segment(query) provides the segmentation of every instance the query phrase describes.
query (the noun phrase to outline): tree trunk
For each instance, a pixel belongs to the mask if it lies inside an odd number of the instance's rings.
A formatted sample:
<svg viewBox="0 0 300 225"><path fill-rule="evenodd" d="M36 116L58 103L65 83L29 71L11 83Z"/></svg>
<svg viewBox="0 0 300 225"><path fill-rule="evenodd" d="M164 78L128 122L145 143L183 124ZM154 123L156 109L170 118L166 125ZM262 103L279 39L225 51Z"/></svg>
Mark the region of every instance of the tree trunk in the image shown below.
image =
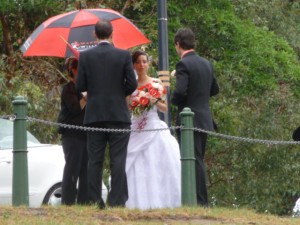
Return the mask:
<svg viewBox="0 0 300 225"><path fill-rule="evenodd" d="M1 12L0 15L0 19L2 27L3 34L4 48L5 54L9 57L13 55L13 51L14 52L12 43L11 38L8 22L4 15Z"/></svg>

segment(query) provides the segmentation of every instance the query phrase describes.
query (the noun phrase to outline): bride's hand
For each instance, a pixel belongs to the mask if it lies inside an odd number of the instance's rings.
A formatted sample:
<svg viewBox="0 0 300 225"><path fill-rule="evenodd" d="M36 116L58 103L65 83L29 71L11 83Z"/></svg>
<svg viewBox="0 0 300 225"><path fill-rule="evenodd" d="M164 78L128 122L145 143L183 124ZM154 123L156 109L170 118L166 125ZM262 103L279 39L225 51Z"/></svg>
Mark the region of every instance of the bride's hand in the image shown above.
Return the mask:
<svg viewBox="0 0 300 225"><path fill-rule="evenodd" d="M163 112L167 112L168 110L167 102L162 100L158 100L156 103L156 105L159 111Z"/></svg>
<svg viewBox="0 0 300 225"><path fill-rule="evenodd" d="M150 102L151 105L155 105L157 103L158 99L154 97L150 96L149 98Z"/></svg>

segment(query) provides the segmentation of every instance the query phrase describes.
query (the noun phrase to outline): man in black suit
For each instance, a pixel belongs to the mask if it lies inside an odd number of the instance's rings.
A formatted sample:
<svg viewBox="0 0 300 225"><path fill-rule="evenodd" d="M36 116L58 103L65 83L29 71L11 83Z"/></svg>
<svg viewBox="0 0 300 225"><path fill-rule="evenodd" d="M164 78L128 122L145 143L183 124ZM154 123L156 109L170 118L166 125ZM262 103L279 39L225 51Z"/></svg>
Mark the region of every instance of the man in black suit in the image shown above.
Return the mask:
<svg viewBox="0 0 300 225"><path fill-rule="evenodd" d="M86 111L83 124L90 127L116 129L130 129L131 122L130 115L125 98L133 92L137 87L137 83L129 51L118 49L113 46L112 41L112 36L113 28L111 23L105 20L101 20L95 24L95 36L99 42L97 46L88 50L81 52L79 61L77 82L76 85L77 89L82 92L87 91L87 100ZM87 146L89 159L88 166L88 193L90 202L98 204L100 208L104 207L101 195L101 186L103 166L106 145L109 144L109 149L111 176L111 189L108 196L108 204L113 207L116 206L124 206L128 198L127 179L125 171L125 167L128 143L130 134L129 132L109 132L89 131L87 137Z"/></svg>
<svg viewBox="0 0 300 225"><path fill-rule="evenodd" d="M178 107L178 115L185 107L189 107L195 114L194 119L194 126L209 131L213 130L213 121L209 103L210 96L216 95L219 91L219 87L215 78L212 65L209 61L201 57L194 51L195 45L195 36L192 30L188 28L183 28L178 30L174 37L175 47L177 52L181 59L176 66L176 86L171 99L172 103ZM203 206L208 206L207 187L206 187L204 162L205 148L208 134L200 132L194 132L194 143L196 163L196 182L197 204ZM177 120L177 125L181 125L179 114ZM177 130L177 132L180 141L180 131Z"/></svg>

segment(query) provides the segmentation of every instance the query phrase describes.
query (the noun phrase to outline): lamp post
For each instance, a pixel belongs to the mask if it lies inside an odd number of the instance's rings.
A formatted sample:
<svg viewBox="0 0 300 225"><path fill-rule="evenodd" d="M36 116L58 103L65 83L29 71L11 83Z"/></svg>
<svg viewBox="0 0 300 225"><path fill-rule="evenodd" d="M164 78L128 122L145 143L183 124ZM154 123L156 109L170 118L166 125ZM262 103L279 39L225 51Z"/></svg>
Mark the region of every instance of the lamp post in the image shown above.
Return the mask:
<svg viewBox="0 0 300 225"><path fill-rule="evenodd" d="M159 51L159 57L158 70L159 68L158 74L159 78L163 83L167 91L168 112L166 113L159 113L160 118L163 120L170 126L170 79L169 70L168 43L168 38L167 17L167 1L165 0L159 0L157 1L158 9L158 29Z"/></svg>

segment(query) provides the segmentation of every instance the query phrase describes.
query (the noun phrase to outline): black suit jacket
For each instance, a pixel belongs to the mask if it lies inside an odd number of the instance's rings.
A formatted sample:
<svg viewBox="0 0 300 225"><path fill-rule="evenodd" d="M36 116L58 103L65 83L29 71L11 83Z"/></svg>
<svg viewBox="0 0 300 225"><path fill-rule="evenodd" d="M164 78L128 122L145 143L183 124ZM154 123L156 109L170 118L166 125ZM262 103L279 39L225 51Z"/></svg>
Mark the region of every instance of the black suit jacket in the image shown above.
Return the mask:
<svg viewBox="0 0 300 225"><path fill-rule="evenodd" d="M219 92L219 88L218 84L214 75L212 64L207 60L201 57L194 52L189 52L177 63L176 68L176 86L171 99L172 103L173 104L178 106L178 114L186 107L190 107L191 111L195 113L194 120L194 126L207 130L214 130L213 121L211 112L209 104L209 100L211 96L215 95Z"/></svg>
<svg viewBox="0 0 300 225"><path fill-rule="evenodd" d="M118 49L106 42L102 42L97 46L88 50L81 52L79 61L76 88L81 92L87 91L88 96L84 121L85 125L98 122L118 122L131 123L130 115L125 98L133 92L137 87L137 83L129 51Z"/></svg>

